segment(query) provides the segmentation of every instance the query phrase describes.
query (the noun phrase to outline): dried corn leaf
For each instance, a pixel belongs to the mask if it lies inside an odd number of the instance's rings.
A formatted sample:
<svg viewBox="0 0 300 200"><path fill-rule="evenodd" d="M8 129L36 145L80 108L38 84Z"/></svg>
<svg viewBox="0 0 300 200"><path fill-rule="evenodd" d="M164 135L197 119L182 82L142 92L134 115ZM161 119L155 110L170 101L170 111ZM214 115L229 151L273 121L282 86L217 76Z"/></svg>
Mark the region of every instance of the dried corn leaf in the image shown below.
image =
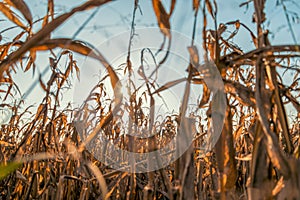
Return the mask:
<svg viewBox="0 0 300 200"><path fill-rule="evenodd" d="M107 196L108 191L105 179L104 179L103 175L99 169L98 167L93 164L89 162L87 165L89 168L93 173L95 175L101 189L103 199L106 199L106 194Z"/></svg>
<svg viewBox="0 0 300 200"><path fill-rule="evenodd" d="M107 70L110 77L112 88L113 86L115 97L115 101L116 105L119 105L122 99L121 84L118 77L116 73L112 67L107 61L100 53L101 52L96 52L93 47L90 47L79 41L75 41L70 39L60 38L62 39L54 39L46 40L34 46L33 49L37 51L38 50L46 50L53 49L57 47L68 49L75 52L82 54L82 55L91 57L96 59L102 63L102 64Z"/></svg>
<svg viewBox="0 0 300 200"><path fill-rule="evenodd" d="M6 146L9 147L14 146L14 145L8 142L1 140L0 141L0 145Z"/></svg>
<svg viewBox="0 0 300 200"><path fill-rule="evenodd" d="M25 69L25 72L29 70L32 65L34 65L34 63L36 59L36 51L32 50L31 49L30 54L29 60Z"/></svg>
<svg viewBox="0 0 300 200"><path fill-rule="evenodd" d="M50 15L53 21L54 17L54 4L53 0L48 0L48 15Z"/></svg>
<svg viewBox="0 0 300 200"><path fill-rule="evenodd" d="M186 78L180 78L182 79L178 79L173 81L168 82L162 86L152 93L153 94L159 93L172 87L182 82L186 81Z"/></svg>
<svg viewBox="0 0 300 200"><path fill-rule="evenodd" d="M171 6L169 14L169 18L171 16L175 7L176 1L177 0L172 0L171 2Z"/></svg>
<svg viewBox="0 0 300 200"><path fill-rule="evenodd" d="M28 51L34 46L40 42L45 38L54 30L58 27L70 17L74 14L78 12L86 10L106 3L110 1L111 0L95 0L93 1L89 1L85 3L80 6L73 9L69 12L62 15L61 15L43 27L39 32L34 35L28 40L16 51L9 55L9 57L1 62L0 65L0 78L5 70L6 72L10 65L18 60ZM10 10L2 3L0 3L0 9L3 13L3 11L10 16L11 14Z"/></svg>
<svg viewBox="0 0 300 200"><path fill-rule="evenodd" d="M14 7L22 13L22 14L30 25L32 24L32 17L31 12L29 8L26 3L22 0L6 0L6 2L10 5Z"/></svg>
<svg viewBox="0 0 300 200"><path fill-rule="evenodd" d="M200 0L193 0L193 11L194 9L196 13L197 12L199 8L200 2Z"/></svg>
<svg viewBox="0 0 300 200"><path fill-rule="evenodd" d="M189 49L188 50L190 55L190 59L193 66L196 67L199 65L199 55L198 50L196 46L191 46L187 48Z"/></svg>
<svg viewBox="0 0 300 200"><path fill-rule="evenodd" d="M166 11L160 0L152 0L152 2L154 10L158 23L159 26L161 31L165 36L170 37L171 37L170 28L169 16Z"/></svg>
<svg viewBox="0 0 300 200"><path fill-rule="evenodd" d="M201 108L209 102L210 96L210 91L207 86L206 83L201 84L203 85L203 93L199 106L199 108Z"/></svg>
<svg viewBox="0 0 300 200"><path fill-rule="evenodd" d="M214 20L215 18L215 16L212 5L211 4L210 0L205 0L206 7L208 11L212 17Z"/></svg>
<svg viewBox="0 0 300 200"><path fill-rule="evenodd" d="M39 77L39 82L42 88L45 92L47 92L47 88L45 84L43 82L41 78L41 73Z"/></svg>
<svg viewBox="0 0 300 200"><path fill-rule="evenodd" d="M0 11L11 21L20 27L24 29L26 29L26 26L20 21L16 15L5 3L1 2L0 3Z"/></svg>

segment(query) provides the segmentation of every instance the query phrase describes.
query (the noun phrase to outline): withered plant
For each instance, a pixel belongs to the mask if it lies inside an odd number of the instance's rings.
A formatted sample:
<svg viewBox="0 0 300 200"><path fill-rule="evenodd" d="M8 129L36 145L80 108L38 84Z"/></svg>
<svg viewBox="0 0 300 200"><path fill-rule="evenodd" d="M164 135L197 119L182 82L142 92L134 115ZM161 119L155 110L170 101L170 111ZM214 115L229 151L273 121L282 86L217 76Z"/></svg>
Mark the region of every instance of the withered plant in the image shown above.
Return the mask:
<svg viewBox="0 0 300 200"><path fill-rule="evenodd" d="M269 39L269 31L265 28L264 23L268 17L265 12L265 0L250 0L240 5L254 8L253 20L257 28L253 30L239 20L222 23L217 22L218 4L215 0L193 0L194 23L189 50L190 56L190 63L187 69L187 78L179 80L171 80L164 85L157 86L155 82L151 82L145 74L141 73L147 89L140 94L138 89L134 84L130 84L128 104L124 104L119 89L120 78L119 73L126 74L130 83L132 67L131 43L135 35L135 15L140 6L140 0L132 1L134 7L131 24L131 31L126 62L122 68L117 70L118 66L112 66L110 60L106 60L101 51L83 41L74 40L74 38L53 38L52 33L73 15L109 4L110 0L89 0L65 13L56 14L54 0L47 0L47 14L40 19L34 19L30 9L24 0L7 0L0 2L1 20L10 21L11 27L0 27L0 104L1 112L9 111L12 113L7 123L1 124L0 135L0 199L300 199L299 127L300 121L299 88L299 72L298 59L300 46L296 44L272 45ZM154 97L182 82L186 82L186 92L192 84L203 88L203 95L195 104L201 109L206 109L206 117L199 116L200 123L191 146L180 158L166 167L155 171L144 173L130 173L110 168L95 158L93 152L87 150L86 145L107 145L101 137L105 137L120 148L130 151L142 153L158 149L166 145L178 134L179 120L187 111L188 93L184 96L180 110L167 116L155 117ZM211 106L211 92L200 74L193 70L194 63L199 63L199 56L194 43L196 33L202 33L202 38L197 41L203 45L205 61L213 60L223 81L226 100L224 125L220 137L212 150L203 152L201 147L206 140L210 126ZM69 89L80 71L76 61L78 54L97 60L106 69L107 74L90 92L88 99L79 107L74 107L72 101L64 107L61 101L65 90ZM42 50L50 53L48 69L52 74L46 82L41 75L38 84L43 89L44 97L38 106L25 106L24 92L20 90L14 79L14 74L19 70L36 72L36 60ZM171 21L177 1L170 0L168 10L161 0L152 0L153 10L164 40L160 50L166 53L162 60L157 60L157 70L164 67L172 39L172 26ZM293 29L296 24L290 19L298 19L297 14L288 12L287 1L278 0L277 4L282 7L292 39L296 42L296 34ZM253 42L252 50L245 52L240 48L238 42L233 43L241 28L249 34L244 36ZM145 129L156 134L151 138L139 139L126 134L132 130L142 134ZM130 119L127 125L115 113L130 112ZM146 95L150 108L149 113L145 114L143 107ZM109 97L104 82L114 89L113 97ZM10 38L2 38L9 30L14 30L16 34ZM104 148L103 154L108 158L115 159L109 150ZM296 114L291 116L287 114L287 106ZM197 24L200 20L203 25L198 31ZM92 140L100 135L100 130L104 133L98 140ZM287 75L290 82L283 81Z"/></svg>

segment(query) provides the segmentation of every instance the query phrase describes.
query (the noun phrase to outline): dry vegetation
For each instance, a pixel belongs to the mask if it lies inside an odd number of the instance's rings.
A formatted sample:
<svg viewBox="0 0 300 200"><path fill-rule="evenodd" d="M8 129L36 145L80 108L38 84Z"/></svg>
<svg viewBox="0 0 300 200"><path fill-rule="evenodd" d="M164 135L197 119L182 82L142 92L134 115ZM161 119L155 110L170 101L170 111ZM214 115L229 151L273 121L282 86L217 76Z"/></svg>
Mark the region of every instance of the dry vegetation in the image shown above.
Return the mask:
<svg viewBox="0 0 300 200"><path fill-rule="evenodd" d="M194 32L202 32L203 38L202 42L208 58L214 60L223 79L227 102L224 126L220 137L213 150L199 156L199 147L208 128L203 130L194 141L194 147L190 148L180 159L163 169L146 173L129 173L111 169L95 159L91 153L86 150L84 146L97 130L103 129L106 136L123 148L133 151L144 151L133 147L143 145L146 141L124 136L120 132L120 122L113 118L112 113L124 109L129 110L135 123L155 131L159 127L164 130L163 136L153 137L149 143L154 149L166 143L177 133L178 117L184 109L176 116L171 116L154 124L154 120L143 115L139 101L140 97L133 92L128 105L121 105L121 95L116 91L110 105L103 104L104 86L99 83L87 102L80 108L61 108L60 103L60 96L70 80L71 75L80 72L72 52L97 59L107 69L109 82L114 88L118 87L119 78L114 68L101 54L101 48L96 52L82 41L75 41L70 38L51 38L51 32L76 13L102 6L109 0L90 0L62 15L54 15L54 0L48 0L48 11L46 16L42 18L42 27L36 32L31 31L36 22L25 2L21 0L7 0L0 3L0 12L21 31L8 41L0 43L0 80L1 108L10 109L13 114L8 123L0 126L0 199L194 199L300 199L299 122L300 124L299 86L300 70L297 62L300 46L292 45L272 46L268 39L268 31L263 29L262 25L268 16L264 12L265 0L250 0L243 6L253 6L255 10L254 20L257 26L256 30L250 30L245 24L235 21L219 25L216 20L217 4L214 0L192 1L195 14L202 13L203 26L201 31L194 28ZM18 88L12 77L15 70L21 68L26 71L34 67L36 56L38 51L48 51L53 53L49 62L52 73L51 77L47 82L39 81L46 97L37 108L22 108L23 103L7 104L7 99L18 96ZM172 38L169 30L173 27L170 21L176 1L172 0L170 9L165 8L159 0L153 0L153 7L159 27L167 42ZM246 29L256 48L248 52L244 52L231 42L240 29ZM97 127L86 126L80 134L73 124L75 118L86 124L90 121L96 121ZM205 84L198 76L189 69L189 84ZM283 73L278 72L277 68L284 69L290 73L290 82L287 86L282 80ZM203 107L209 105L209 90L205 90L199 106ZM299 116L292 116L288 122L286 107L288 103ZM65 69L58 69L61 58L67 58L68 64ZM230 37L224 35L224 29L235 27ZM129 52L126 69L130 72L131 64ZM209 30L206 25L211 21L216 30ZM191 62L197 61L197 55L192 51ZM64 49L59 54L55 54L54 48ZM140 1L135 0L134 14ZM0 27L2 32L11 27ZM163 67L164 59L158 64ZM284 1L279 1L285 9ZM148 87L152 87L151 83L146 82ZM84 137L78 136L84 133Z"/></svg>

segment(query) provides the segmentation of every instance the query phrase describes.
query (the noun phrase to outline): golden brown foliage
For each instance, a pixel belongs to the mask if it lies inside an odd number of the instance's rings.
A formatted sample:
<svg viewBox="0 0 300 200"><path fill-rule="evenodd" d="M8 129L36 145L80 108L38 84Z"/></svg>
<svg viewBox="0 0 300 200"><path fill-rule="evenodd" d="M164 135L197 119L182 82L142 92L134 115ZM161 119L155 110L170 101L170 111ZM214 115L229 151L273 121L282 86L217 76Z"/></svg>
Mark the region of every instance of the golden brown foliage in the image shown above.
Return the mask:
<svg viewBox="0 0 300 200"><path fill-rule="evenodd" d="M209 107L211 92L204 81L190 69L188 78L173 80L151 92L152 85L143 73L151 101L150 106L154 105L153 96L182 82L186 82L185 94L179 114L169 116L158 122L154 117L154 110L150 110L149 119L143 114L140 99L136 92L132 92L129 105L121 105L122 96L119 83L119 78L115 70L99 51L86 43L68 38L52 38L50 34L74 14L106 4L110 0L90 0L66 13L54 17L54 0L48 0L47 15L43 17L42 28L34 34L32 30L34 23L30 9L23 0L7 0L0 3L0 10L5 17L20 28L20 32L11 41L0 44L0 88L1 108L9 109L13 113L8 123L0 126L0 199L7 199L234 199L300 199L300 154L299 141L300 127L299 80L299 68L297 62L300 46L296 45L272 46L268 39L268 31L261 26L268 16L264 12L265 0L248 1L242 5L253 5L255 12L254 18L257 28L253 31L240 21L232 21L225 24L218 24L216 17L218 9L216 1L208 0L193 0L193 8L196 21L198 11L202 10L203 16L202 36L206 62L211 58L215 62L222 77L227 100L224 126L220 137L213 150L205 153L200 149L209 130L201 126L191 146L178 160L167 167L153 172L132 174L112 169L97 160L85 147L98 133L101 128L107 137L121 148L135 152L142 152L163 147L177 134L178 119L186 112L191 84L203 85L203 96L198 103L199 108ZM109 99L109 105L103 103L107 101L105 88L102 82L95 86L88 99L81 108L74 108L69 105L63 110L60 106L60 96L74 71L78 75L79 69L73 56L73 52L96 59L107 69L107 75L114 90L114 99ZM39 83L46 95L35 111L30 107L22 109L22 102L11 105L4 102L9 97L15 98L18 88L11 75L19 67L27 71L35 66L37 51L51 51L56 48L64 49L48 61L52 72L50 79L44 82L40 76ZM162 136L156 135L145 140L122 135L120 122L113 118L113 114L123 109L129 110L133 123L141 125L147 123L151 132L164 132ZM168 41L170 47L172 36L170 30L172 28L170 20L177 1L171 0L169 13L160 0L151 0L159 28ZM238 34L241 28L246 28L255 47L252 51L244 52L230 40ZM281 68L295 72L292 83L284 86L281 73L276 70ZM189 49L191 65L199 64L198 49L192 45ZM298 114L289 121L285 105L290 103ZM67 57L68 64L65 70L56 70L63 57ZM224 33L226 29L231 27L235 29L227 38ZM157 68L162 67L168 56L167 52L165 57L159 62ZM130 52L128 52L127 69L131 70ZM211 30L206 29L210 20L215 28ZM206 121L209 125L210 110L208 109ZM134 14L140 2L136 0ZM98 126L90 128L95 120ZM80 123L81 130L74 128ZM197 31L195 25L192 39ZM131 29L134 30L134 16ZM25 54L29 60L24 61ZM164 48L163 42L160 51ZM29 116L29 120L24 119Z"/></svg>

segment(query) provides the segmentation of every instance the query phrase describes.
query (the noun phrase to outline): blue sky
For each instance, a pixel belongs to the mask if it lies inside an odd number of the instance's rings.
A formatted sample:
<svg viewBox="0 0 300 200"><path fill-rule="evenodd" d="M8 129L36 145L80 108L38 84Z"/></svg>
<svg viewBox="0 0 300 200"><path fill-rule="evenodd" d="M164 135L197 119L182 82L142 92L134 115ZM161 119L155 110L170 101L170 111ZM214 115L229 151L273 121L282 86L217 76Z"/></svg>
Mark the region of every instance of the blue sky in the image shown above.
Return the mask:
<svg viewBox="0 0 300 200"><path fill-rule="evenodd" d="M134 0L120 0L106 4L99 9L96 15L81 32L76 39L85 41L97 46L106 41L113 36L130 30ZM265 24L265 28L270 30L272 34L270 39L272 44L294 44L289 29L286 25L286 19L281 5L276 5L276 1L267 1L266 8L267 20ZM225 23L230 21L239 20L245 24L255 32L255 25L252 21L253 7L252 3L249 4L249 8L244 7L240 8L239 5L245 1L235 0L218 0L218 23ZM176 6L171 19L171 29L191 37L192 31L193 19L192 4L192 0L177 0ZM77 14L61 26L53 33L52 37L66 37L70 38L78 29L82 24L94 11L94 9L89 11ZM140 6L142 14L138 11L136 17L136 28L157 27L156 19L152 7L151 1L147 0L140 0ZM37 73L33 76L32 71L23 74L20 69L18 74L14 77L22 92L28 91L28 89L33 82L37 80L39 73ZM241 28L239 32L232 42L241 47L245 52L254 49L250 35L245 29ZM29 0L24 0L29 6L35 20L43 17L47 9L47 5L46 1ZM59 15L86 1L81 0L55 0L55 12ZM30 91L31 95L27 99L27 103L40 103L42 95L40 86L37 84L33 91ZM37 60L37 72L41 72L48 66L44 59L48 59L49 53L42 53ZM12 30L2 34L3 39L1 43L10 41L19 30ZM202 13L199 11L198 19L196 40L201 41ZM291 2L287 0L286 5L289 11L298 12L300 8ZM299 24L293 23L293 29L297 40L300 41L300 32ZM8 27L12 24L6 21L1 21L1 27ZM78 65L85 61L83 57L75 57L78 61ZM170 0L162 0L165 6L169 7ZM49 73L42 77L44 81L48 81ZM228 27L229 32L234 30L234 27ZM209 26L213 27L213 24L209 20ZM0 18L4 18L1 14ZM36 26L36 30L40 27Z"/></svg>

